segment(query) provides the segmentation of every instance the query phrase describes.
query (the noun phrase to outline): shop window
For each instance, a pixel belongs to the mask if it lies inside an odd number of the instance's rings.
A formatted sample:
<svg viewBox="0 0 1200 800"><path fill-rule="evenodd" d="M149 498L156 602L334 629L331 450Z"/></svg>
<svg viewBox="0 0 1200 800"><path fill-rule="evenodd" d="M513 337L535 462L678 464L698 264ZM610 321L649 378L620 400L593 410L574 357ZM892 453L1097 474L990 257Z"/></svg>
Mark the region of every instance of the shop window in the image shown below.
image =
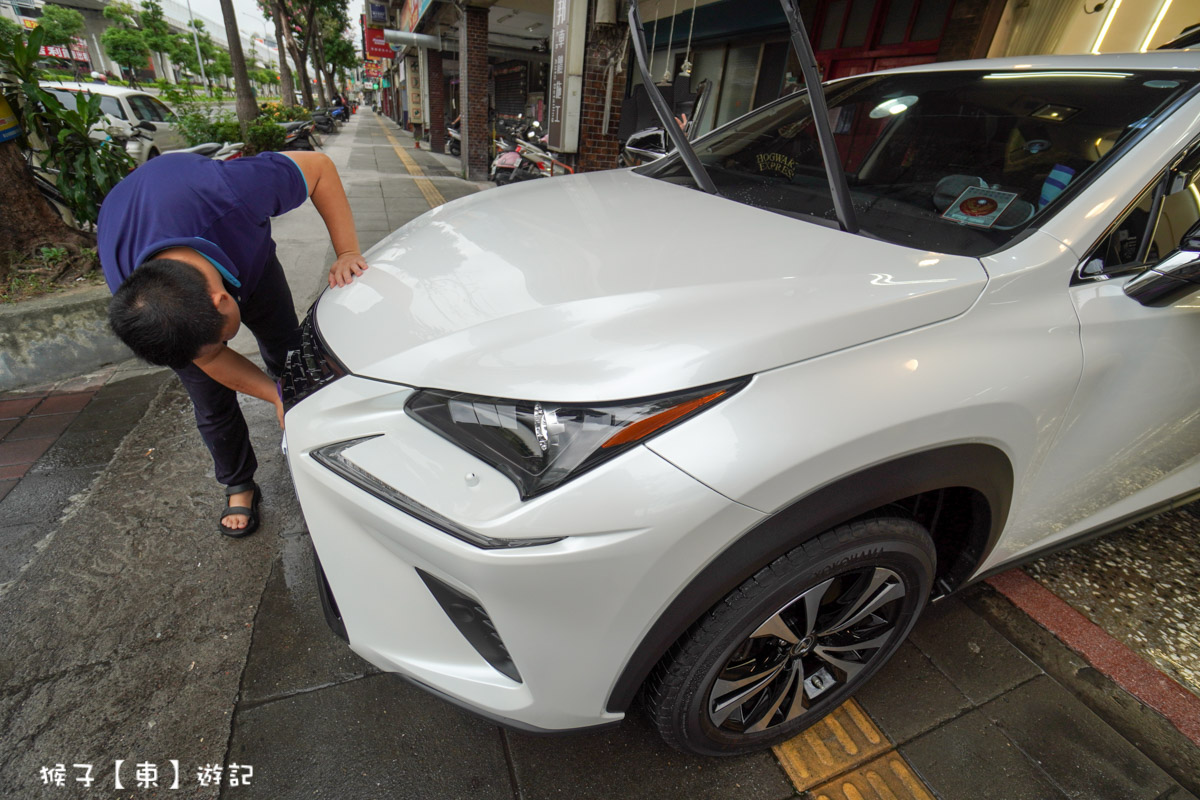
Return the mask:
<svg viewBox="0 0 1200 800"><path fill-rule="evenodd" d="M819 40L818 50L830 50L838 47L841 36L847 0L835 0L827 6Z"/></svg>
<svg viewBox="0 0 1200 800"><path fill-rule="evenodd" d="M790 42L775 42L764 45L759 75L754 94L753 107L757 108L778 98L781 94L785 68L791 48Z"/></svg>
<svg viewBox="0 0 1200 800"><path fill-rule="evenodd" d="M851 47L861 47L867 44L867 36L876 4L874 0L854 0L851 5L849 14L846 20L845 29L840 45L844 48Z"/></svg>
<svg viewBox="0 0 1200 800"><path fill-rule="evenodd" d="M880 45L892 45L904 43L907 38L909 24L912 18L915 0L892 0L888 8L879 41Z"/></svg>
<svg viewBox="0 0 1200 800"><path fill-rule="evenodd" d="M729 48L718 110L716 125L721 125L748 112L754 91L762 47L758 44Z"/></svg>
<svg viewBox="0 0 1200 800"><path fill-rule="evenodd" d="M940 38L946 23L952 0L922 0L912 29L911 41L926 41Z"/></svg>

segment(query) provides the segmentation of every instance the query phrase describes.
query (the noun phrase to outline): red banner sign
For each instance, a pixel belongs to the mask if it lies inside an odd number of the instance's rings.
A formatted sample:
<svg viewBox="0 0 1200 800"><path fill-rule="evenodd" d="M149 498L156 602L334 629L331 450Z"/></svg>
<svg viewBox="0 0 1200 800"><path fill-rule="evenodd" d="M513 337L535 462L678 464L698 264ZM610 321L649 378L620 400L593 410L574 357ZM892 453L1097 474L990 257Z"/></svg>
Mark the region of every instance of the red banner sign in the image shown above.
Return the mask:
<svg viewBox="0 0 1200 800"><path fill-rule="evenodd" d="M367 55L372 58L380 58L393 59L395 55L390 46L386 43L384 35L384 29L375 27L368 27L364 30Z"/></svg>

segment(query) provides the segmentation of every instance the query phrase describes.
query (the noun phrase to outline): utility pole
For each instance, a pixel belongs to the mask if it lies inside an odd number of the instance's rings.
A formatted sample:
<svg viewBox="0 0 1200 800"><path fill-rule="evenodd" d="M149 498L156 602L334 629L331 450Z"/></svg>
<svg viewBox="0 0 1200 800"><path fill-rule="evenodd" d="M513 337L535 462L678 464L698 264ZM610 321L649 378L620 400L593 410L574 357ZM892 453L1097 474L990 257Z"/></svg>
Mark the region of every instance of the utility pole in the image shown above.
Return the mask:
<svg viewBox="0 0 1200 800"><path fill-rule="evenodd" d="M193 36L198 62L202 77L202 81L207 87L207 80L204 68L203 61L199 44L197 31L193 14L190 3L190 0L186 0Z"/></svg>

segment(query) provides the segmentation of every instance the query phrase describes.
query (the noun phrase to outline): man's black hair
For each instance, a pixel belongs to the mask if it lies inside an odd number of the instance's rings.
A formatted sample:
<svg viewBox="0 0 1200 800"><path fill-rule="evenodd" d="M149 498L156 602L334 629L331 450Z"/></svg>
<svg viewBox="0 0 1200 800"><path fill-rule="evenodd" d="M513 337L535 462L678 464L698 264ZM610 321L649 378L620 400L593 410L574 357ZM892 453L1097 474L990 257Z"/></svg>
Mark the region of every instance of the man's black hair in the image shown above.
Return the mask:
<svg viewBox="0 0 1200 800"><path fill-rule="evenodd" d="M109 320L112 330L137 356L150 363L180 369L192 362L202 347L220 341L224 320L213 303L207 282L199 270L183 261L164 258L147 260L117 289L109 305Z"/></svg>

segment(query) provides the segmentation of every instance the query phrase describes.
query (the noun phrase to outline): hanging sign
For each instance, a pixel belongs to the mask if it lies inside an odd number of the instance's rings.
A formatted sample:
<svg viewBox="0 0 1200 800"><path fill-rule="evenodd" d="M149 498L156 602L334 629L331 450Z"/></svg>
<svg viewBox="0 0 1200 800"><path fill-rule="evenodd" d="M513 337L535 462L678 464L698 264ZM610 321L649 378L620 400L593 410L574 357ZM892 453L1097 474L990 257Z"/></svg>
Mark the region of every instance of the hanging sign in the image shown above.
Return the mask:
<svg viewBox="0 0 1200 800"><path fill-rule="evenodd" d="M391 48L386 42L383 28L368 26L364 32L367 54L370 58L375 58L390 59L394 58L394 53Z"/></svg>
<svg viewBox="0 0 1200 800"><path fill-rule="evenodd" d="M409 115L409 121L415 124L423 124L424 120L422 98L422 83L418 55L406 56L405 64L406 72L406 81Z"/></svg>
<svg viewBox="0 0 1200 800"><path fill-rule="evenodd" d="M550 92L548 107L548 143L551 150L569 153L577 152L582 95L587 6L586 0L554 0L551 36Z"/></svg>
<svg viewBox="0 0 1200 800"><path fill-rule="evenodd" d="M20 135L21 130L18 124L16 116L5 98L0 94L0 142L6 142L16 138Z"/></svg>
<svg viewBox="0 0 1200 800"><path fill-rule="evenodd" d="M374 3L368 3L369 13L369 20L371 24L385 25L387 21L387 8L386 4Z"/></svg>

